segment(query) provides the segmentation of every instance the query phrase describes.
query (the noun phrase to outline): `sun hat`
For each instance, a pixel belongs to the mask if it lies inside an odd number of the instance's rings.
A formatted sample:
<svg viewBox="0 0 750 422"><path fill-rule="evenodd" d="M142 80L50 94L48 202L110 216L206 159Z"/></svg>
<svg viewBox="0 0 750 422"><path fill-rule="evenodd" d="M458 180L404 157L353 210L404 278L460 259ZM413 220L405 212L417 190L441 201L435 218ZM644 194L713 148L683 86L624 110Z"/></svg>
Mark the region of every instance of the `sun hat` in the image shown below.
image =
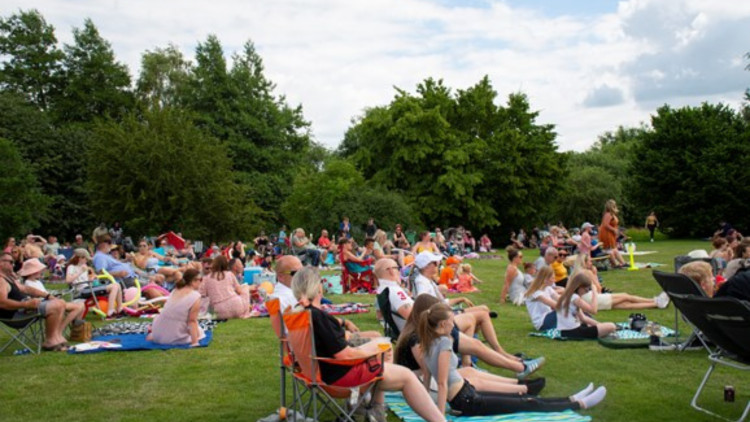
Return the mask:
<svg viewBox="0 0 750 422"><path fill-rule="evenodd" d="M79 257L84 258L87 260L91 260L92 259L90 254L87 249L82 248L78 248L74 250L74 255Z"/></svg>
<svg viewBox="0 0 750 422"><path fill-rule="evenodd" d="M18 275L24 277L40 272L44 271L46 267L36 258L25 260L21 269L18 273Z"/></svg>
<svg viewBox="0 0 750 422"><path fill-rule="evenodd" d="M435 254L427 251L425 251L418 254L415 259L415 265L420 269L424 268L428 265L433 262L440 262L443 258L443 256L439 254Z"/></svg>

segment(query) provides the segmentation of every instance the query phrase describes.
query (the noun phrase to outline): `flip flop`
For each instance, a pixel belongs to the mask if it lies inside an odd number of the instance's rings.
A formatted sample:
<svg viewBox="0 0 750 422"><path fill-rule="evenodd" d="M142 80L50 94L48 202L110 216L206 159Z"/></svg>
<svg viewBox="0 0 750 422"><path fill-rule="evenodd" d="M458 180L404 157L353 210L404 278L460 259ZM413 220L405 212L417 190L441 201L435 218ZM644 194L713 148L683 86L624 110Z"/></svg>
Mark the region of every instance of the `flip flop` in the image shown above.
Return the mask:
<svg viewBox="0 0 750 422"><path fill-rule="evenodd" d="M61 343L51 346L42 346L42 350L45 351L56 351L54 352L62 351L66 351L68 350L68 346L65 341Z"/></svg>

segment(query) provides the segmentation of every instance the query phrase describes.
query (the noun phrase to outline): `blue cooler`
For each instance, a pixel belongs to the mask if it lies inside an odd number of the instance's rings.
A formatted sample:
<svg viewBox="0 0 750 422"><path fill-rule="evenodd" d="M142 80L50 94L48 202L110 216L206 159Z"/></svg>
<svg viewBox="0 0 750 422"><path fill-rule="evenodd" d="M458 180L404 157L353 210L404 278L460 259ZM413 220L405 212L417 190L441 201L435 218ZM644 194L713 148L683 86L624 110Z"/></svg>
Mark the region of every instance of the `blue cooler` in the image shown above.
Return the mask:
<svg viewBox="0 0 750 422"><path fill-rule="evenodd" d="M256 266L249 267L245 267L243 275L243 284L254 284L258 283L262 272L262 267Z"/></svg>

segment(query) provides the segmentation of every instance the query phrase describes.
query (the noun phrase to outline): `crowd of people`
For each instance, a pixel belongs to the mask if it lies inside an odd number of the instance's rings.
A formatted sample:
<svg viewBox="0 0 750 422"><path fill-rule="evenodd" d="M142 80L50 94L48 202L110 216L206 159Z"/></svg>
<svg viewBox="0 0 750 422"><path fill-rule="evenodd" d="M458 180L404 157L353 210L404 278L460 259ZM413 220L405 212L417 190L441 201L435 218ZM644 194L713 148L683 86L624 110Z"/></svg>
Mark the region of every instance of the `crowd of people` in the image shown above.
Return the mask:
<svg viewBox="0 0 750 422"><path fill-rule="evenodd" d="M282 310L311 309L318 356L341 359L369 356L375 349L366 341L382 334L362 331L350 320L333 317L322 310L321 304L326 301L318 269L341 265L352 271L369 271L373 276L370 292L382 294L386 289L397 336L395 349L383 367L363 365L345 368L321 362L320 368L324 382L341 387L356 386L374 376L384 376L368 408L377 420L384 420L383 391L401 390L409 404L424 420L444 420L446 404L464 415L486 415L524 411L549 411L590 408L605 399L606 388L590 386L565 398L540 398L546 380L530 376L547 361L543 358L510 355L499 343L492 320L498 314L460 294L478 291L482 283L462 257L474 251L493 251L489 236L483 235L477 242L464 227L421 233L411 240L398 224L390 235L369 219L361 246L353 239L351 222L345 217L332 237L325 229L314 242L301 227L287 234L285 227L269 237L262 231L248 246L239 240L222 245L211 243L201 249L175 232L131 242L120 225L96 227L89 243L79 234L73 243L60 244L56 236L43 237L30 234L19 244L10 237L0 257L0 319L19 319L35 313L46 319L44 350L65 351L70 346L62 333L67 326L74 328L84 323L85 298L106 298L105 317L112 320L133 314L128 304L135 288L142 298L160 304L148 338L156 343L198 345L204 336L197 319L209 310L221 319L253 317L253 306L270 297L279 299ZM533 230L528 237L523 229L511 234L507 251L508 261L499 302L525 305L535 330L557 328L563 337L594 338L606 336L618 329L612 322L600 322L592 318L601 310L663 308L670 302L664 293L652 299L608 290L602 285L593 260L605 260L615 269L625 266L620 250L625 236L620 229L617 204L612 200L606 202L600 226L586 222L570 232L561 224ZM680 270L705 288L707 295L748 295L750 274L750 239L742 239L734 230L716 234L711 257L722 261L721 272L729 281L717 290L709 263L690 263ZM247 267L260 267L277 281L270 291L245 281ZM47 290L43 275L50 281L70 284L73 299L66 301ZM472 358L511 373L510 378L474 370L472 366ZM541 255L532 262L524 262L524 252L534 250ZM650 229L658 222L652 212L645 224ZM102 273L114 277L117 282L100 283ZM437 391L437 401L428 399L430 387ZM364 346L352 347L353 338Z"/></svg>

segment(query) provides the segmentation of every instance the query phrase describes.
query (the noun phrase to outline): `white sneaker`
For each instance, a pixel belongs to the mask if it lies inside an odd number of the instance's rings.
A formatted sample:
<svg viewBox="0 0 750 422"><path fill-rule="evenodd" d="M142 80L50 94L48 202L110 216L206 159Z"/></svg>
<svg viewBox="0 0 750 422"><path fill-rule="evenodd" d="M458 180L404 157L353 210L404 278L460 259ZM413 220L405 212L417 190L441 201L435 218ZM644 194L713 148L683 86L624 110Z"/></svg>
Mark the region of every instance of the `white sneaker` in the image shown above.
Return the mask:
<svg viewBox="0 0 750 422"><path fill-rule="evenodd" d="M659 309L664 309L669 306L670 299L666 292L662 292L662 293L655 297L654 299Z"/></svg>

